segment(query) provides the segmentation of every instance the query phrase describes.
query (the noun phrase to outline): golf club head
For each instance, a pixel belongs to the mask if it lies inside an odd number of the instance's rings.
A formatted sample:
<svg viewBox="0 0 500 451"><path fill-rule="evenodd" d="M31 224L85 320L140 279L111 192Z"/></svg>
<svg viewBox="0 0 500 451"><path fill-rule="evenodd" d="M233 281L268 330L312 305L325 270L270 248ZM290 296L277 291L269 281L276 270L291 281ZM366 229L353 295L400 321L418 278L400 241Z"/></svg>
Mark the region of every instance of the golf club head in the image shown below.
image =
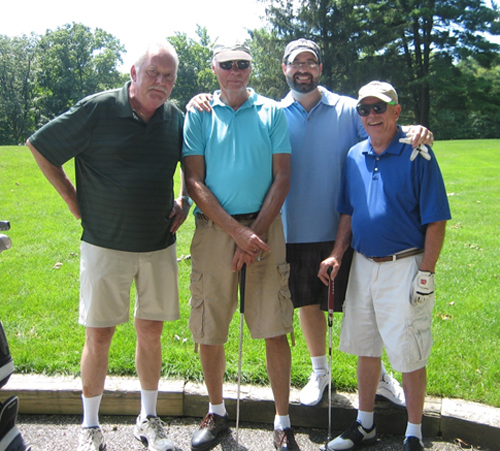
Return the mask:
<svg viewBox="0 0 500 451"><path fill-rule="evenodd" d="M11 248L11 241L9 237L3 234L0 234L0 253L3 252L3 251Z"/></svg>
<svg viewBox="0 0 500 451"><path fill-rule="evenodd" d="M10 228L10 222L8 221L0 221L0 231L8 231Z"/></svg>

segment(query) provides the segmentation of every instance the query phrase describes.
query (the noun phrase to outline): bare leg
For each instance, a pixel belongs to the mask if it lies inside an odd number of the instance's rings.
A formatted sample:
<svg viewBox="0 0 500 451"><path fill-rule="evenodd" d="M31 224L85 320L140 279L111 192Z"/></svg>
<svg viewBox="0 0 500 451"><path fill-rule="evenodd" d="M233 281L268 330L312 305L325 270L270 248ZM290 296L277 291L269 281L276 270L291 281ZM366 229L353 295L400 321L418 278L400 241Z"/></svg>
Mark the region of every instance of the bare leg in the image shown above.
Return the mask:
<svg viewBox="0 0 500 451"><path fill-rule="evenodd" d="M313 357L322 356L326 354L326 347L325 343L326 339L326 322L325 313L320 308L319 304L300 307L299 310L299 317L301 328L303 332L310 356Z"/></svg>
<svg viewBox="0 0 500 451"><path fill-rule="evenodd" d="M381 359L376 357L359 357L358 360L357 372L359 399L359 410L366 412L373 412L374 408L376 392L380 378L381 372Z"/></svg>
<svg viewBox="0 0 500 451"><path fill-rule="evenodd" d="M410 423L419 424L422 422L422 418L425 399L426 387L426 368L425 367L410 373L402 373L403 381L403 388L405 393L406 403L408 414L408 420Z"/></svg>
<svg viewBox="0 0 500 451"><path fill-rule="evenodd" d="M161 338L163 327L163 322L135 318L135 326L137 335L136 358L136 368L142 389L149 390L158 390L160 376L162 363Z"/></svg>
<svg viewBox="0 0 500 451"><path fill-rule="evenodd" d="M276 414L282 416L288 415L290 387L291 367L291 354L290 349L286 335L270 338L265 340L266 344L266 360L267 370L273 392L276 410Z"/></svg>
<svg viewBox="0 0 500 451"><path fill-rule="evenodd" d="M115 331L115 327L96 328L92 327L86 327L86 339L81 358L81 369L82 389L84 397L94 397L102 394L104 390L105 379L107 374L109 350L110 344Z"/></svg>
<svg viewBox="0 0 500 451"><path fill-rule="evenodd" d="M225 351L223 345L206 345L200 344L200 356L205 382L209 396L209 400L211 404L221 404L223 401L223 381L225 369Z"/></svg>

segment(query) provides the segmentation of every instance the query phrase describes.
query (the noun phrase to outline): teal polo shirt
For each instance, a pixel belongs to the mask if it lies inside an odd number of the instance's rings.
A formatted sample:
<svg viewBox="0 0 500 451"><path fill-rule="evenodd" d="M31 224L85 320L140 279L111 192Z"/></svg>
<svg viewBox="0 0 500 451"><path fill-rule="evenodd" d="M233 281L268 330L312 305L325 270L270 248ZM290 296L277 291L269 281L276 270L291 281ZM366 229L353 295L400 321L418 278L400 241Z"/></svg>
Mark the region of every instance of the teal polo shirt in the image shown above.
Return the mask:
<svg viewBox="0 0 500 451"><path fill-rule="evenodd" d="M252 88L247 88L250 94L246 102L237 110L223 103L220 98L220 91L215 91L211 112L190 111L185 119L183 157L197 155L205 156L205 185L215 196L223 208L231 215L252 213L259 211L273 181L273 154L291 154L291 149L286 118L283 111L275 101L259 95Z"/></svg>
<svg viewBox="0 0 500 451"><path fill-rule="evenodd" d="M82 219L83 234L82 240L94 245L111 249L132 252L149 252L163 249L175 242L175 236L170 233L171 222L168 218L174 203L173 178L177 164L181 159L183 115L174 105L168 102L157 110L147 124L132 111L128 99L129 81L123 88L95 94L80 101L71 109L47 124L28 139L32 145L52 164L59 167L74 157L75 163L77 197Z"/></svg>

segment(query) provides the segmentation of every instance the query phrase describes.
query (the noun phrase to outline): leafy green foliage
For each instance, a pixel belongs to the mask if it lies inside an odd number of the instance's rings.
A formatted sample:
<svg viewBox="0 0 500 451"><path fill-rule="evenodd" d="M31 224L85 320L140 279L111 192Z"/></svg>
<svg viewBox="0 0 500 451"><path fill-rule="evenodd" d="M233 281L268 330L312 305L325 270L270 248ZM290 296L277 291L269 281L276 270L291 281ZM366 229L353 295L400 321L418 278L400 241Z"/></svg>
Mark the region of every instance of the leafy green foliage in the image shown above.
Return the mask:
<svg viewBox="0 0 500 451"><path fill-rule="evenodd" d="M206 28L202 28L198 26L197 31L198 41L187 37L186 33L177 33L173 36L166 38L174 47L178 53L179 63L177 78L171 99L183 110L191 98L200 93L212 93L217 87L217 80L211 69L212 49L213 44L207 32Z"/></svg>
<svg viewBox="0 0 500 451"><path fill-rule="evenodd" d="M36 49L37 39L33 36L26 36L11 38L0 35L0 142L7 144L17 144L34 125L37 115L37 86L34 82L37 59Z"/></svg>
<svg viewBox="0 0 500 451"><path fill-rule="evenodd" d="M50 119L64 112L85 96L108 89L117 87L122 84L123 78L117 67L118 62L122 62L121 55L125 50L117 39L103 30L98 28L93 32L90 28L78 23L72 23L48 32L40 39L39 52L44 55L39 64L39 85L42 91L42 100L45 116Z"/></svg>

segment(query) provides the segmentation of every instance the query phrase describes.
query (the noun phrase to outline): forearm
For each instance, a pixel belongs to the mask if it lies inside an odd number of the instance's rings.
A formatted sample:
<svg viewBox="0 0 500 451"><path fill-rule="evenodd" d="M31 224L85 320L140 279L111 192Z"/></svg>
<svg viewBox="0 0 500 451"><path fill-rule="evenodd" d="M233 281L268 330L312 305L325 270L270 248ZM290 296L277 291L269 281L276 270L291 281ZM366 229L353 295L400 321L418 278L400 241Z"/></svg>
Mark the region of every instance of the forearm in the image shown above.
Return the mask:
<svg viewBox="0 0 500 451"><path fill-rule="evenodd" d="M438 221L427 225L427 229L425 237L424 253L422 262L420 266L420 270L434 272L443 244L445 235L446 221Z"/></svg>
<svg viewBox="0 0 500 451"><path fill-rule="evenodd" d="M352 237L351 222L351 216L342 214L340 219L337 234L335 240L335 244L330 256L340 262L345 252L351 244Z"/></svg>
<svg viewBox="0 0 500 451"><path fill-rule="evenodd" d="M288 177L277 177L274 181L266 196L258 216L251 227L259 236L262 236L268 229L276 217L279 213L289 191L290 185L290 181Z"/></svg>
<svg viewBox="0 0 500 451"><path fill-rule="evenodd" d="M77 204L76 188L66 174L62 166L56 166L52 164L36 150L36 149L28 140L27 145L34 157L40 169L49 182L51 183L69 207L70 211L79 219L78 202Z"/></svg>

